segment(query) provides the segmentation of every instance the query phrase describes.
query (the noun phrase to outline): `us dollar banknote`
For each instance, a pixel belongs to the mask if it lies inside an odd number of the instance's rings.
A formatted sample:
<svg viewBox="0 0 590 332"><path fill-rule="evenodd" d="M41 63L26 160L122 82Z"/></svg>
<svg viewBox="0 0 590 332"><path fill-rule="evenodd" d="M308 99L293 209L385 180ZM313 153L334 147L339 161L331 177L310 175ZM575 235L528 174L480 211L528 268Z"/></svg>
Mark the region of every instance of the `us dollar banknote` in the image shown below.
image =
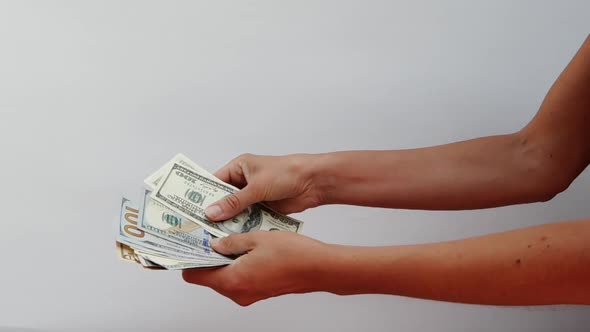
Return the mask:
<svg viewBox="0 0 590 332"><path fill-rule="evenodd" d="M184 217L160 202L151 199L151 192L155 189L170 167L175 163L180 164L210 178L215 178L214 176L182 154L179 153L162 167L144 180L145 189L140 210L139 223L141 227L172 242L193 247L200 245L200 237L203 229L202 226Z"/></svg>
<svg viewBox="0 0 590 332"><path fill-rule="evenodd" d="M144 185L150 192L155 190L158 185L160 180L166 175L171 166L175 163L177 163L183 166L191 169L202 175L210 178L215 179L215 176L200 166L193 162L187 157L179 152L176 156L175 156L163 166L155 172L147 177L144 181Z"/></svg>
<svg viewBox="0 0 590 332"><path fill-rule="evenodd" d="M301 232L303 222L283 215L262 204L254 204L232 219L217 223L209 221L203 212L207 206L239 190L231 185L223 182L182 154L178 154L145 179L139 207L127 198L122 198L116 238L117 257L129 262L138 263L148 269L176 270L230 265L235 259L215 252L209 245L213 237L222 237L232 234L251 232L256 230Z"/></svg>
<svg viewBox="0 0 590 332"><path fill-rule="evenodd" d="M140 263L139 259L134 250L134 249L127 245L123 244L119 242L116 242L116 246L117 252L118 257L123 260L135 263Z"/></svg>
<svg viewBox="0 0 590 332"><path fill-rule="evenodd" d="M157 201L151 199L151 192L146 189L143 194L143 205L142 212L139 217L139 226L149 232L165 239L170 242L192 248L207 246L206 242L209 241L208 232L202 226L187 219L166 206Z"/></svg>
<svg viewBox="0 0 590 332"><path fill-rule="evenodd" d="M208 239L204 240L203 246L193 248L171 243L148 232L138 226L138 210L130 200L122 198L119 231L117 239L120 242L136 248L143 247L144 251L148 250L157 254L174 253L179 257L192 258L198 259L203 257L207 258L211 251L208 245Z"/></svg>
<svg viewBox="0 0 590 332"><path fill-rule="evenodd" d="M215 262L205 262L203 263L192 260L187 260L176 258L172 258L154 254L151 254L140 252L137 253L141 263L144 267L153 268L157 267L169 270L178 270L195 268L199 268L221 266Z"/></svg>
<svg viewBox="0 0 590 332"><path fill-rule="evenodd" d="M141 228L138 223L139 211L130 200L123 198L122 200L117 239L117 245L119 257L128 261L135 261L147 268L158 268L171 269L205 267L226 265L231 263L232 259L219 254L215 252L209 247L209 242L212 236L202 229L203 233L200 246L196 247L192 247L184 246L168 241ZM157 262L165 262L165 267ZM178 262L174 265L170 262Z"/></svg>
<svg viewBox="0 0 590 332"><path fill-rule="evenodd" d="M142 256L137 254L134 249L127 245L123 244L119 242L116 242L117 252L119 258L125 261L140 264L145 268L150 269L165 269L165 268L154 263L146 259Z"/></svg>
<svg viewBox="0 0 590 332"><path fill-rule="evenodd" d="M205 210L207 206L227 196L237 192L237 188L229 185L217 179L208 173L203 174L198 171L185 166L178 162L173 162L165 176L160 180L150 196L151 200L158 202L178 214L200 225L215 236L222 237L232 234L252 232L258 230L300 232L303 225L302 221L277 213L261 203L252 205L236 216L226 221L220 222L212 222L205 216Z"/></svg>

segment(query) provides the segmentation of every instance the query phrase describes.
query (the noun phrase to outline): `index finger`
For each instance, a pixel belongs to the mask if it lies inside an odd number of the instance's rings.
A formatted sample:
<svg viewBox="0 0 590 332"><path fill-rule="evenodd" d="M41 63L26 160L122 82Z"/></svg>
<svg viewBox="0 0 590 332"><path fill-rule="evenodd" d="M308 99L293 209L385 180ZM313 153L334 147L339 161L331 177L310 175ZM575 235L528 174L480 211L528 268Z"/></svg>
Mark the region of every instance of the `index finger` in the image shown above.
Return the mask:
<svg viewBox="0 0 590 332"><path fill-rule="evenodd" d="M239 157L228 163L220 169L213 174L217 178L224 182L232 185L239 188L243 188L247 185L247 181L239 161Z"/></svg>
<svg viewBox="0 0 590 332"><path fill-rule="evenodd" d="M229 163L227 164L215 172L213 175L219 179L224 182L229 183L231 178L229 168Z"/></svg>

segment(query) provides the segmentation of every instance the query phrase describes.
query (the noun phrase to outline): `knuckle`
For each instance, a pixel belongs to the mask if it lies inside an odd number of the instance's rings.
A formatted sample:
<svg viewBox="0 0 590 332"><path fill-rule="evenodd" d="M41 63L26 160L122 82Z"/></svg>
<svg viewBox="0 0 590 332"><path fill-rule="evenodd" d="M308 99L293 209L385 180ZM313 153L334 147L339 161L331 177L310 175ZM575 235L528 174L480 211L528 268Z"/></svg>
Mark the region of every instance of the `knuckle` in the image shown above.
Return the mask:
<svg viewBox="0 0 590 332"><path fill-rule="evenodd" d="M234 237L231 235L223 238L219 238L219 242L220 246L227 248L231 248L235 243Z"/></svg>
<svg viewBox="0 0 590 332"><path fill-rule="evenodd" d="M240 161L238 161L231 165L230 171L231 173L236 175L239 177L243 177L244 175L243 169L242 166L243 163Z"/></svg>
<svg viewBox="0 0 590 332"><path fill-rule="evenodd" d="M250 153L244 153L242 154L237 158L241 160L246 160L251 158L254 157L254 154Z"/></svg>
<svg viewBox="0 0 590 332"><path fill-rule="evenodd" d="M252 161L253 158L255 158L255 155L250 153L245 153L240 155L234 160L234 164L239 167L243 167Z"/></svg>
<svg viewBox="0 0 590 332"><path fill-rule="evenodd" d="M304 210L306 208L303 206L316 207L322 204L322 200L320 197L314 196L309 196L303 199L305 205L298 208L301 210L296 212L300 212Z"/></svg>
<svg viewBox="0 0 590 332"><path fill-rule="evenodd" d="M233 211L237 210L240 208L241 204L240 199L235 195L231 195L226 198L225 202L229 208Z"/></svg>

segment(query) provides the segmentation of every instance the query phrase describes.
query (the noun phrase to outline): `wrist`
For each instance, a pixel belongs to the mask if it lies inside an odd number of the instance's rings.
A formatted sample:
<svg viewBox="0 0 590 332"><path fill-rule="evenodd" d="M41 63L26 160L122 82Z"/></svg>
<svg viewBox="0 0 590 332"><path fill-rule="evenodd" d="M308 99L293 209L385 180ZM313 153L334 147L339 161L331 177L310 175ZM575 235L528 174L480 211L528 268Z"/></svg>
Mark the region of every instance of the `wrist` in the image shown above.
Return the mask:
<svg viewBox="0 0 590 332"><path fill-rule="evenodd" d="M395 295L420 294L415 289L423 285L421 279L428 278L430 273L422 274L423 270L430 270L433 262L428 259L428 267L424 268L423 253L419 254L416 246L363 247L359 246L328 245L322 264L318 267L315 282L316 291L324 291L339 295L370 294L390 294Z"/></svg>
<svg viewBox="0 0 590 332"><path fill-rule="evenodd" d="M336 172L334 172L335 167L337 167L338 159L335 153L324 153L322 154L318 154L308 155L310 156L305 175L309 182L313 192L313 194L321 205L333 204L336 203L336 195L337 179Z"/></svg>
<svg viewBox="0 0 590 332"><path fill-rule="evenodd" d="M341 246L324 243L321 243L321 249L317 251L315 255L304 258L307 262L304 274L299 274L303 282L301 292L328 292L338 294L337 290L341 287L338 283L340 277L347 275L342 273L346 264L342 260Z"/></svg>
<svg viewBox="0 0 590 332"><path fill-rule="evenodd" d="M362 247L326 244L322 255L315 256L313 268L314 274L309 284L308 291L322 291L340 295L347 295L367 293L372 293L372 286L374 283L371 276L375 275L373 270L376 265L371 263L372 248L366 248Z"/></svg>
<svg viewBox="0 0 590 332"><path fill-rule="evenodd" d="M386 176L391 170L391 158L377 151L342 151L315 155L310 163L308 173L320 200L324 204L347 204L369 206L386 206L381 202L391 191L391 184L395 182ZM374 160L382 160L377 162Z"/></svg>

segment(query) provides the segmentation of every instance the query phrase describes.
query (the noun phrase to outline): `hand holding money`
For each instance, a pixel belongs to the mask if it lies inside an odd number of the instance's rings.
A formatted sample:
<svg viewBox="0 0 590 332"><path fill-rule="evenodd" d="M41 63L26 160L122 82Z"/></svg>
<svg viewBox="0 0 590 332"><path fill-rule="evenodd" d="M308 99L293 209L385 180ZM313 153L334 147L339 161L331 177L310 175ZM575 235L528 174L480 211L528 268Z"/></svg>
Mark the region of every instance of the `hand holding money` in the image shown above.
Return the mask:
<svg viewBox="0 0 590 332"><path fill-rule="evenodd" d="M214 222L208 219L204 211L209 205L230 195L237 193L238 189L220 180L184 156L179 154L155 173L144 180L145 188L140 206L134 205L130 200L123 198L119 220L117 241L118 255L128 261L138 262L147 268L158 269L184 269L226 265L232 262L233 258L216 253L211 247L211 240L215 237L223 237L233 234L247 233L259 230L276 230L301 232L302 222L278 213L263 204L254 204L245 208L243 212L226 221Z"/></svg>
<svg viewBox="0 0 590 332"><path fill-rule="evenodd" d="M317 156L302 154L286 156L262 156L245 154L236 158L220 169L213 175L222 181L243 189L208 207L206 213L210 220L225 220L233 217L250 205L263 201L267 206L280 213L288 214L302 211L322 204L322 195L317 184L321 181L313 181L313 166L317 160Z"/></svg>
<svg viewBox="0 0 590 332"><path fill-rule="evenodd" d="M331 268L340 263L338 258L339 252L336 247L292 232L255 232L253 233L239 234L219 239L214 245L215 250L223 254L231 255L248 254L238 257L239 264L234 264L218 269L207 269L201 270L195 269L183 271L183 279L188 282L212 288L219 293L229 298L240 305L245 306L263 299L289 293L299 293L329 289L334 282L334 272ZM340 280L345 276L339 275Z"/></svg>

